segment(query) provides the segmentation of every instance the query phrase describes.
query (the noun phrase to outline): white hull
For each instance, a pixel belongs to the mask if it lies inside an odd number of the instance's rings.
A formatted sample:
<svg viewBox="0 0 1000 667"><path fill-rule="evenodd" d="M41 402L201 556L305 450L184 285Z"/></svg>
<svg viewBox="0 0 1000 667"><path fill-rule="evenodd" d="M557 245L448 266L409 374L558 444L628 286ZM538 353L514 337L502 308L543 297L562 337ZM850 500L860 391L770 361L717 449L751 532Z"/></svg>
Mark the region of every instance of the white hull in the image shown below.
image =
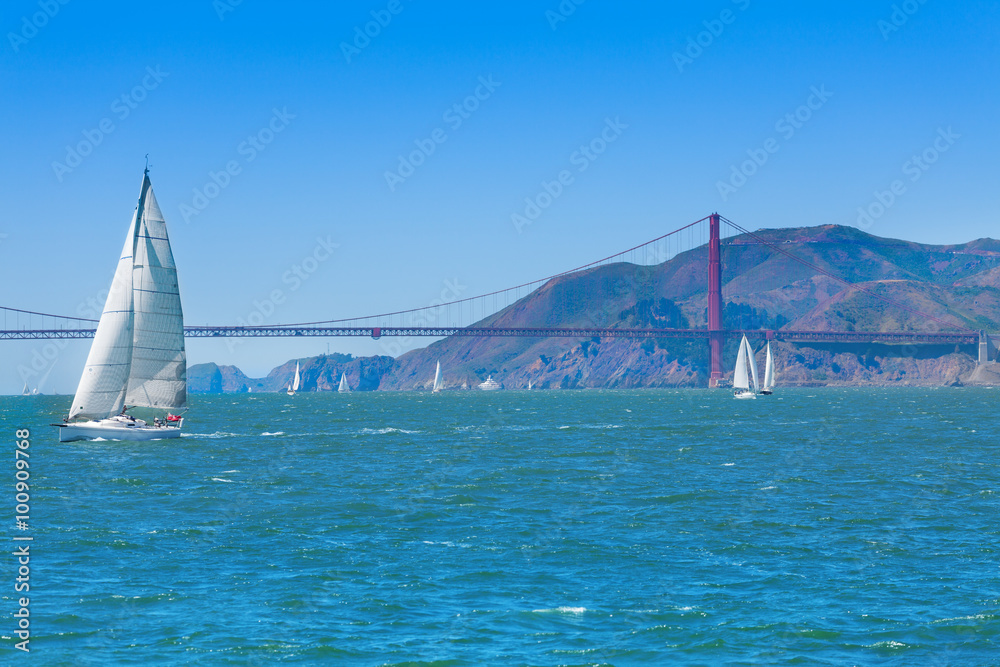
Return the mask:
<svg viewBox="0 0 1000 667"><path fill-rule="evenodd" d="M750 391L739 391L734 394L734 399L755 399L757 395Z"/></svg>
<svg viewBox="0 0 1000 667"><path fill-rule="evenodd" d="M486 380L488 381L482 383L478 385L478 389L486 391L493 391L501 389L501 385L490 379Z"/></svg>
<svg viewBox="0 0 1000 667"><path fill-rule="evenodd" d="M56 424L59 428L59 442L65 442L94 439L144 441L180 437L182 420L175 426L150 426L141 420L130 423L113 418L83 422L62 424Z"/></svg>

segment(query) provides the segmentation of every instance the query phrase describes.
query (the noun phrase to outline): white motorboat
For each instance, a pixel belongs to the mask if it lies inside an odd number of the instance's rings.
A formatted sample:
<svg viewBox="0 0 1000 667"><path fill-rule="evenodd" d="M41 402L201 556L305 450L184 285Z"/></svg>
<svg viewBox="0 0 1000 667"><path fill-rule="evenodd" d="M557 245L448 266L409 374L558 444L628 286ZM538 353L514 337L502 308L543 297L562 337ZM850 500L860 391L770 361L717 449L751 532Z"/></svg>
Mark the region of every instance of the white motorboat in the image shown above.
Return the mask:
<svg viewBox="0 0 1000 667"><path fill-rule="evenodd" d="M502 388L500 384L493 380L491 376L488 376L487 380L482 383L478 384L478 389L487 391L494 390L498 390Z"/></svg>

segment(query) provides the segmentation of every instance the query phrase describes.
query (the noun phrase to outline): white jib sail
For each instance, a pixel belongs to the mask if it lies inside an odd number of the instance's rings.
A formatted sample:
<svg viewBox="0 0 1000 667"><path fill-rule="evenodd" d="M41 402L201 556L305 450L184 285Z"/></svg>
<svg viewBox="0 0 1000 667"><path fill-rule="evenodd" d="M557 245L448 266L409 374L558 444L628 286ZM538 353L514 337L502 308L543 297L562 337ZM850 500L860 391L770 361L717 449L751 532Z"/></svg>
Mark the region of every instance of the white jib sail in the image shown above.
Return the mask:
<svg viewBox="0 0 1000 667"><path fill-rule="evenodd" d="M349 392L350 390L346 378L346 374L344 371L341 378L338 389L339 392Z"/></svg>
<svg viewBox="0 0 1000 667"><path fill-rule="evenodd" d="M180 409L186 407L186 361L183 320L176 268L170 245L165 222L152 190L148 175L144 175L140 204L145 204L139 217L136 232L132 279L134 306L134 337L131 366L125 404L131 406Z"/></svg>
<svg viewBox="0 0 1000 667"><path fill-rule="evenodd" d="M764 389L772 389L775 385L773 362L769 341L767 347L766 362L764 380Z"/></svg>
<svg viewBox="0 0 1000 667"><path fill-rule="evenodd" d="M749 379L747 369L747 351L748 345L745 335L740 344L734 375L733 384L733 388L745 390L749 389Z"/></svg>
<svg viewBox="0 0 1000 667"><path fill-rule="evenodd" d="M109 292L69 414L69 418L81 417L91 419L101 419L118 413L124 404L131 366L133 347L133 255L135 247L137 220L143 210L144 187L137 208L132 220Z"/></svg>
<svg viewBox="0 0 1000 667"><path fill-rule="evenodd" d="M441 369L440 360L437 363L433 386L433 391L437 392L441 390L442 386Z"/></svg>

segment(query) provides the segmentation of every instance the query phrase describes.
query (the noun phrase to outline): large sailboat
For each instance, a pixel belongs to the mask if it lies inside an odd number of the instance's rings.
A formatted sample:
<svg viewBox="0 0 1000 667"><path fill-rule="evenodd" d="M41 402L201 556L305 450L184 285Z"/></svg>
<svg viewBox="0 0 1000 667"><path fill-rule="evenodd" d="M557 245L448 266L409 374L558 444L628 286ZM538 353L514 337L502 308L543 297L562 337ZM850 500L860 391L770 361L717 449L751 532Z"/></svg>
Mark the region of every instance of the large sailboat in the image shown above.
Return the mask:
<svg viewBox="0 0 1000 667"><path fill-rule="evenodd" d="M342 376L339 383L338 390L336 391L344 393L351 392L346 378L346 372L342 372Z"/></svg>
<svg viewBox="0 0 1000 667"><path fill-rule="evenodd" d="M294 395L298 391L300 384L300 367L298 362L296 362L296 369L292 385L288 385L287 392L288 395Z"/></svg>
<svg viewBox="0 0 1000 667"><path fill-rule="evenodd" d="M758 389L758 378L754 356L745 334L741 342L733 378L734 397L738 399L755 399ZM752 390L750 382L752 378Z"/></svg>
<svg viewBox="0 0 1000 667"><path fill-rule="evenodd" d="M437 363L433 386L432 392L440 392L443 387L441 368L440 360Z"/></svg>
<svg viewBox="0 0 1000 667"><path fill-rule="evenodd" d="M766 361L763 386L760 393L764 395L771 395L775 386L775 376L773 359L770 348L770 344L768 341L767 348Z"/></svg>
<svg viewBox="0 0 1000 667"><path fill-rule="evenodd" d="M172 413L186 409L186 361L182 312L176 270L164 219L153 192L147 168L144 172L138 202L85 366L67 418L60 425L59 440L63 442L86 439L147 440L180 437L183 418ZM155 417L152 424L127 414L128 409L138 407L166 411L165 418Z"/></svg>

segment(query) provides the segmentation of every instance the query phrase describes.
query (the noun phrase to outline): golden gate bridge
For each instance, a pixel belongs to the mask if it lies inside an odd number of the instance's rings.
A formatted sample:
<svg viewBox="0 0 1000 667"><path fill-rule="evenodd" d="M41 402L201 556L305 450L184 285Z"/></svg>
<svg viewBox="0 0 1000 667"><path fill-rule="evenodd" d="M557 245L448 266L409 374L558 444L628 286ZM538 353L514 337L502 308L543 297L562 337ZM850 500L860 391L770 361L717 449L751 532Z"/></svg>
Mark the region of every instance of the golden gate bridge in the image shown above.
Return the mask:
<svg viewBox="0 0 1000 667"><path fill-rule="evenodd" d="M334 337L342 336L379 338L393 336L418 337L535 337L665 339L705 340L710 348L710 386L716 386L724 375L722 353L726 338L741 337L797 343L854 343L924 345L978 345L980 362L992 357L993 349L988 334L927 314L856 283L852 283L797 255L788 249L715 213L638 246L567 271L502 290L423 307L366 316L287 324L257 324L185 326L185 337L198 338ZM617 326L525 327L497 326L483 322L552 280L618 262L658 265L683 253L707 245L707 325L703 328L633 328ZM872 297L880 303L944 328L934 331L842 331L792 330L781 327L724 327L722 245L737 238L741 245L756 245L783 256L832 281ZM0 331L0 340L61 339L83 339L95 336L97 320L0 306L4 314L4 327ZM723 238L723 223L728 236ZM444 318L449 324L438 324Z"/></svg>

